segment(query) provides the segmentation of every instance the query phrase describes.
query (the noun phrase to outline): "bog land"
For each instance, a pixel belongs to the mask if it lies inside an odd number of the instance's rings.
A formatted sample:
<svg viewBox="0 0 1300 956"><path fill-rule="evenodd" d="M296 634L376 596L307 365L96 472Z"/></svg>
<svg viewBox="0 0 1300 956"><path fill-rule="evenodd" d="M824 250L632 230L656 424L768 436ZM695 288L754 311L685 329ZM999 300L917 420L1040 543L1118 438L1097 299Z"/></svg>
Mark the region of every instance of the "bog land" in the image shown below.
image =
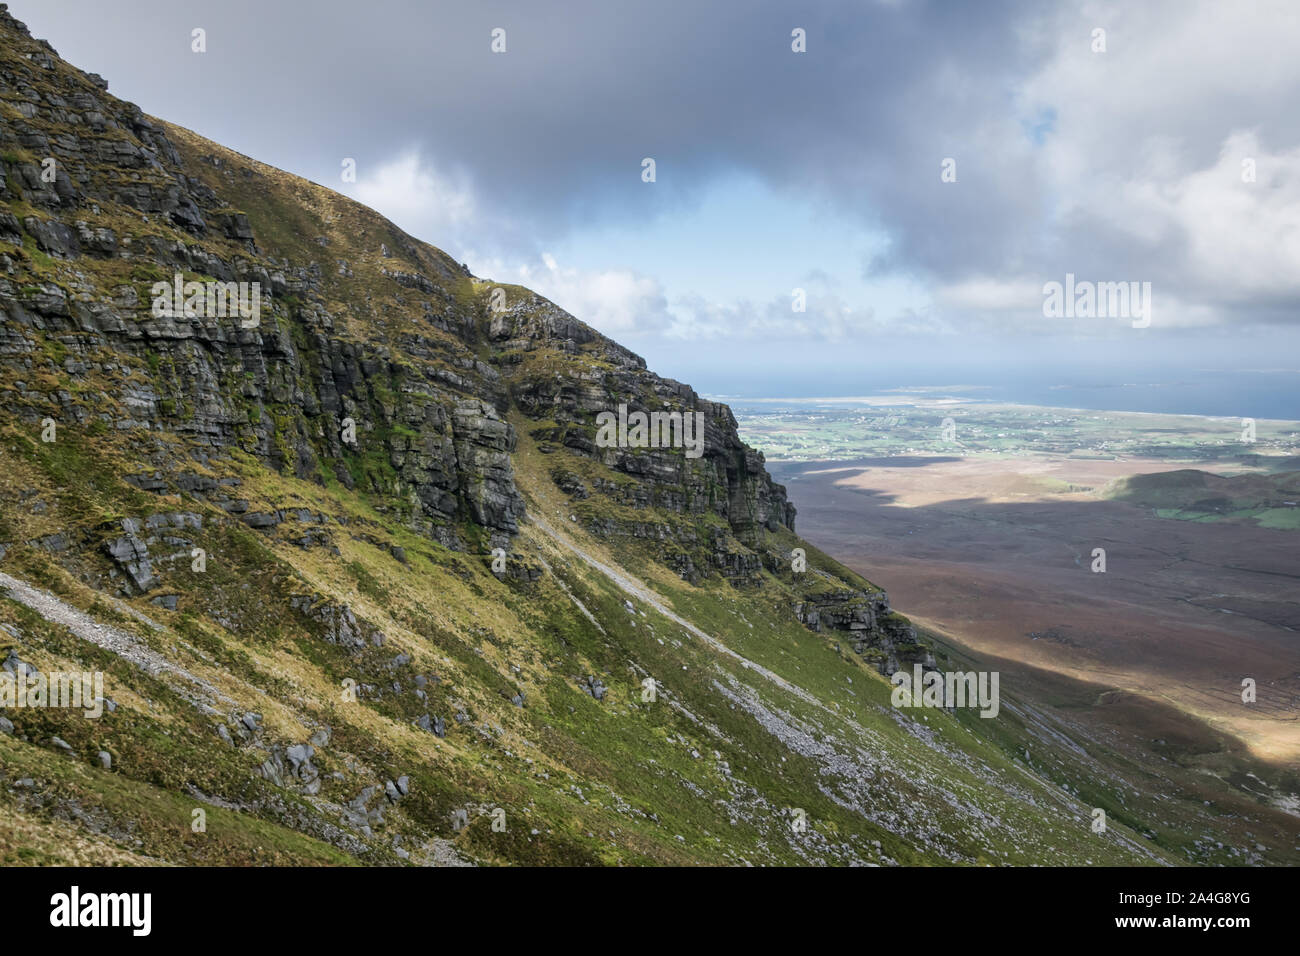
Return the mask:
<svg viewBox="0 0 1300 956"><path fill-rule="evenodd" d="M802 535L889 590L895 607L974 654L1000 664L1049 695L1045 674L1098 687L1091 717L1133 732L1155 759L1177 760L1220 774L1248 773L1220 759L1232 751L1285 768L1300 762L1300 423L933 401L902 405L897 398L848 400L770 400L733 403L744 440L764 451L774 476L788 485ZM1148 706L1169 707L1189 720L1152 722ZM1242 702L1243 679L1255 680L1257 700ZM1096 570L1098 549L1104 551L1105 571Z"/></svg>

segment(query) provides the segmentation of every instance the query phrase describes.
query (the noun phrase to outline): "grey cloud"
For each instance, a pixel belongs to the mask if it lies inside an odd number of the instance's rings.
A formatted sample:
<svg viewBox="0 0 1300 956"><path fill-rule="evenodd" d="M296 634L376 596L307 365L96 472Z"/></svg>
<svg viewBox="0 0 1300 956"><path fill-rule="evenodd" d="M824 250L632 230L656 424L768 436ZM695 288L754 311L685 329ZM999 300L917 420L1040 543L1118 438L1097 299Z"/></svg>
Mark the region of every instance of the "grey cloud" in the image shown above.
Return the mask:
<svg viewBox="0 0 1300 956"><path fill-rule="evenodd" d="M75 62L109 76L115 92L135 99L146 109L239 148L256 144L260 158L332 181L342 156L356 156L362 173L414 145L442 169L472 177L477 194L550 236L587 222L667 215L700 195L714 177L748 167L778 186L828 195L872 218L895 219L891 195L916 195L906 181L924 169L927 190L942 156L961 151L962 127L999 104L991 75L1010 77L1018 56L1014 36L1006 28L1018 4L812 4L794 10L780 2L615 4L577 0L562 7L500 3L319 2L306 17L299 6L237 0L209 3L144 0L114 6L85 0L16 1L13 11ZM944 214L954 227L944 243L921 231L903 250L935 262L987 248L988 239L970 243L967 227L980 217L973 200L962 200ZM188 50L192 26L208 30L208 52L200 57ZM640 183L640 161L654 156L659 178L652 190ZM792 54L789 31L797 25L808 30L808 54ZM488 48L491 28L507 29L508 53L494 56Z"/></svg>
<svg viewBox="0 0 1300 956"><path fill-rule="evenodd" d="M13 11L75 63L108 76L115 91L164 117L327 184L336 180L341 156L357 157L362 175L414 147L442 173L472 185L483 225L457 240L495 255L533 254L569 231L608 221L635 222L673 214L697 200L719 176L753 171L775 188L831 204L890 236L888 250L863 266L866 274L906 273L940 285L983 276L1018 282L1077 274L1150 280L1186 299L1264 318L1295 313L1296 284L1272 288L1267 268L1240 281L1205 266L1250 248L1250 235L1203 236L1194 203L1160 205L1140 192L1185 189L1190 176L1211 166L1233 131L1257 130L1261 148L1285 168L1300 141L1300 73L1281 55L1300 30L1285 6L1265 2L1225 26L1204 12L1215 5L1177 2L1077 6L1012 0L978 3L866 3L662 0L652 5L573 0L564 4L327 0L303 6L260 2L12 0ZM1088 53L1089 33L1107 26L1110 51L1101 58ZM191 55L187 39L193 25L208 30L209 53ZM655 157L659 179L651 189L639 180L642 156ZM507 54L489 52L490 30L507 29ZM807 29L808 53L790 53L790 30ZM940 161L957 161L958 183L940 183Z"/></svg>

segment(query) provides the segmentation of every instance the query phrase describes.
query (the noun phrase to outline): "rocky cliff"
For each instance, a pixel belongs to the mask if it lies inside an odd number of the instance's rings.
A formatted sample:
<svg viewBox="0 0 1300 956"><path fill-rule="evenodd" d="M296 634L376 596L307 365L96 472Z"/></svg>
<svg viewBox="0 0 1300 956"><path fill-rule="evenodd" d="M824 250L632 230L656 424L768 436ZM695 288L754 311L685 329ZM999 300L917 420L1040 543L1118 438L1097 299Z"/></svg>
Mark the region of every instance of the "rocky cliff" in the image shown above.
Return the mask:
<svg viewBox="0 0 1300 956"><path fill-rule="evenodd" d="M225 465L239 452L298 478L373 494L376 508L449 548L508 547L527 511L511 466L517 438L511 412L553 458L552 478L574 498L576 515L597 534L656 542L661 559L693 583L715 573L740 586L789 560L763 532L793 531L795 510L764 468L762 455L739 440L732 411L646 369L642 359L528 290L486 282L361 206L152 119L108 93L106 82L73 69L5 14L16 45L1 74L5 124L0 129L0 165L9 212L0 212L0 237L16 247L0 257L5 404L16 416L86 429L128 446L145 469L130 478L138 488L203 498L261 530L280 524L279 509L249 512ZM597 448L595 417L620 405L643 411L668 409L705 416L704 455L691 459L679 448ZM256 325L231 316L157 314L154 285L185 280L256 283L263 295ZM268 201L287 192L302 205Z"/></svg>

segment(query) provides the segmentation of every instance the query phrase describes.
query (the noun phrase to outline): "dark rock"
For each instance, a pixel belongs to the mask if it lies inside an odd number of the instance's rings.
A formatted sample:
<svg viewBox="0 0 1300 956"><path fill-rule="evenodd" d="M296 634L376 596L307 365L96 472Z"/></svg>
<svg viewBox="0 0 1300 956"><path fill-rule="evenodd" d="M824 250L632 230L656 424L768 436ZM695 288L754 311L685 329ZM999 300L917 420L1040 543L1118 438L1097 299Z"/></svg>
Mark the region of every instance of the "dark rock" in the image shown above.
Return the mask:
<svg viewBox="0 0 1300 956"><path fill-rule="evenodd" d="M104 543L104 549L112 560L126 572L140 593L146 592L157 583L157 579L153 573L148 549L144 541L137 537L134 532L139 524L128 519L122 523L130 533Z"/></svg>

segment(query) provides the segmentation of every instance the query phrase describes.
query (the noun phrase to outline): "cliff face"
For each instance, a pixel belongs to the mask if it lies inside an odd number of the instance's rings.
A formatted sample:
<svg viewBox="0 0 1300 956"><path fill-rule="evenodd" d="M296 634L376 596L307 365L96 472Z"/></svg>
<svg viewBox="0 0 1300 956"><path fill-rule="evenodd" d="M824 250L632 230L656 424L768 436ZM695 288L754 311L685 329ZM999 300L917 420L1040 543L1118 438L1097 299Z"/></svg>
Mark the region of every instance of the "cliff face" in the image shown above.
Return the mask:
<svg viewBox="0 0 1300 956"><path fill-rule="evenodd" d="M450 547L464 549L469 536L507 547L527 509L513 479L514 427L506 420L512 408L551 427L536 429L563 449L596 459L633 482L596 490L634 508L651 507L684 516L716 515L745 544L758 545L760 528L793 527L794 509L764 470L762 456L740 442L728 407L700 400L689 387L654 376L642 360L527 290L511 289L505 306L489 307L492 284L475 280L439 251L417 242L366 209L150 119L107 93L105 82L67 67L44 42L23 37L3 70L5 123L0 132L2 198L24 213L0 212L0 238L21 248L0 257L3 354L12 372L8 406L30 421L45 417L130 435L166 490L201 493L189 476L194 460L212 468L236 449L305 480L332 480L394 499L383 505L413 528ZM595 449L593 415L622 403L639 410L664 405L706 415L706 454L690 461L677 449ZM260 322L248 329L236 318L157 316L151 288L180 274L187 280L257 283L262 293ZM735 543L726 535L695 556L691 576L719 569L737 580L757 573L760 561L724 559ZM48 389L31 376L36 371L79 378L84 390ZM304 200L304 208L285 209L285 198Z"/></svg>
<svg viewBox="0 0 1300 956"><path fill-rule="evenodd" d="M0 165L9 212L0 212L0 238L20 247L0 257L3 352L9 370L6 406L26 419L45 418L129 438L136 454L156 470L143 480L153 489L205 494L192 472L195 463L211 468L237 451L304 479L330 480L401 500L392 506L410 526L452 547L465 547L460 525L469 521L503 544L525 510L512 476L513 429L501 417L509 402L496 368L477 358L479 309L455 299L464 275L442 255L412 242L376 217L370 217L414 268L436 275L438 283L395 267L379 234L365 257L374 283L349 289L352 269L343 258L329 259L329 215L313 216L314 231L284 245L262 241L223 189L237 178L243 191L274 190L267 169L229 154L195 152L200 142L185 136L181 150L165 128L62 62L42 42L23 39L26 57L7 57L0 81L5 100ZM257 283L262 296L259 321L251 329L237 316L159 316L152 287L179 274L187 280ZM370 326L368 320L398 310L408 321ZM80 389L50 387L49 376L78 381ZM339 313L352 311L353 295L365 318Z"/></svg>
<svg viewBox="0 0 1300 956"><path fill-rule="evenodd" d="M648 372L642 359L535 296L529 297L492 318L491 331L516 407L537 425L529 431L556 460L550 473L558 486L578 501L586 502L594 495L609 500L613 512L580 504L576 509L596 533L660 539L666 543L665 559L690 581L716 571L737 584L756 577L770 552L761 531L794 530L795 508L787 501L785 489L769 478L762 455L739 440L735 418L728 406L701 399L689 386ZM596 417L625 406L629 414L663 412L703 415L704 433L702 455L691 458L679 448L601 447L596 440ZM571 459L576 455L602 467L585 469ZM711 516L721 520L714 524L695 520ZM564 356L582 357L566 364Z"/></svg>

